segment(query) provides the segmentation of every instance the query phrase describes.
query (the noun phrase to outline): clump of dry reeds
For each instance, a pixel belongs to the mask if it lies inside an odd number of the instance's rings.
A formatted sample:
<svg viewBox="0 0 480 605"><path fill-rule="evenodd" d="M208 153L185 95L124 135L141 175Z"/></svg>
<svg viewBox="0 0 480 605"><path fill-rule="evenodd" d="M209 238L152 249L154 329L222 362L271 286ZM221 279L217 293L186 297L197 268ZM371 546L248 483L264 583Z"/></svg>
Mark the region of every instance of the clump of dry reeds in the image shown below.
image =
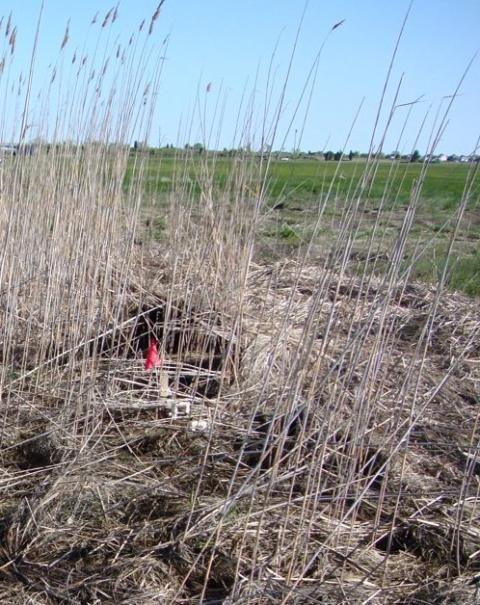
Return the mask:
<svg viewBox="0 0 480 605"><path fill-rule="evenodd" d="M351 272L359 207L367 201L369 180L378 165L374 149L366 165L362 188L351 191L337 237L321 252L307 243L296 257L268 264L257 257L258 236L267 217L268 156L258 162L240 153L222 187L213 179L215 158L178 157L164 242L150 242L143 230L142 213L155 211L155 200L144 199L145 157L129 158L127 141L138 126L147 134L162 60L155 65L153 82L142 82L149 32L119 50L110 46L71 65L77 70L72 88L65 88L71 112L55 121L55 137L39 147L35 156L22 153L1 163L1 273L0 594L1 603L375 603L466 602L473 597L480 564L478 489L479 323L477 303L434 286L410 282L400 259L421 198L421 183L414 190L382 278L370 260L382 238L380 222L373 228L361 274ZM108 53L119 62L113 82L121 84L124 96L117 99L101 86ZM146 372L143 357L151 337L159 342L162 366ZM316 230L334 194L333 187L319 199ZM62 81L54 80L48 88L40 114L46 111ZM118 15L112 10L95 24L100 31L112 26ZM190 182L191 169L197 171L200 193ZM457 229L461 222L466 196L457 212ZM162 1L151 19L150 30L158 17ZM134 173L124 187L126 167ZM68 28L61 51L68 49Z"/></svg>

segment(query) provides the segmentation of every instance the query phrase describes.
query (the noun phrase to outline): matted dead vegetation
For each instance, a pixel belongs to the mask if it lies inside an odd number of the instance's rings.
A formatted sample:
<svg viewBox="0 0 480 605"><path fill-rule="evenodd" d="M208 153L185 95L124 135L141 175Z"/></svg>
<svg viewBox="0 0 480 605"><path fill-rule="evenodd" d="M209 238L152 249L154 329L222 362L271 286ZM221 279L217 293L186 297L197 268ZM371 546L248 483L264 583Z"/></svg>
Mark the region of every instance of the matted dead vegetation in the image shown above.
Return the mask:
<svg viewBox="0 0 480 605"><path fill-rule="evenodd" d="M325 271L319 263L302 266L292 262L252 267L243 292L243 321L211 306L195 306L195 314L177 306L169 331L180 330L176 347L164 347L162 368L150 374L143 369L142 349L133 354L113 344L55 364L4 388L2 456L1 567L2 602L229 603L463 603L473 599L480 567L478 426L479 326L477 303L455 294L443 294L438 301L435 290L419 284L387 290L378 279L369 282ZM137 308L137 328L147 315L161 340L166 319L148 311L164 307L174 290L164 267L145 262L144 283L157 275L156 294L139 307L138 294L144 284L131 282L132 299L125 308ZM170 393L160 397L159 375L167 373ZM172 414L172 404L190 402L188 413ZM122 322L132 341L132 321ZM213 391L201 387L216 382Z"/></svg>

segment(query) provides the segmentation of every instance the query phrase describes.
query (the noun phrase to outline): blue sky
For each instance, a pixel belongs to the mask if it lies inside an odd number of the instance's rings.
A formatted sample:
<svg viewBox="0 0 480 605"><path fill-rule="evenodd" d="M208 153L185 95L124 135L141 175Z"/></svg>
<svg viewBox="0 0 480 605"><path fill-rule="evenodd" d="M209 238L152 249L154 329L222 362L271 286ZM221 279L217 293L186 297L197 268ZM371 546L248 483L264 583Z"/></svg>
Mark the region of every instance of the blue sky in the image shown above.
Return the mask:
<svg viewBox="0 0 480 605"><path fill-rule="evenodd" d="M235 130L239 114L243 141L251 140L254 147L260 143L267 81L271 84L271 117L280 98L297 30L305 5L301 0L166 0L152 38L159 49L162 41L169 36L158 103L150 135L151 144L209 142L210 146L229 147L240 142ZM289 149L299 145L303 150L341 149L367 150L393 49L409 4L408 0L335 0L310 0L307 4L273 147ZM424 153L436 118L445 108L471 58L480 47L480 2L476 0L414 0L391 75L376 139L378 145L399 78L404 74L397 104L403 104L421 98L411 109L403 136L396 144L410 107L397 108L383 146L387 152L397 148L408 154L415 145ZM96 31L90 22L98 10L100 22L112 5L111 0L85 0L71 3L60 0L45 0L33 88L36 95L48 79L47 70L57 59L66 24L70 18L69 41L64 53L70 58L76 48L89 48L96 43ZM437 147L438 152L462 154L472 152L480 131L480 60L479 56L473 63L449 115L447 127ZM39 0L4 0L0 8L6 19L10 13L17 28L16 69L27 73L40 4ZM118 8L118 19L112 27L111 37L125 42L143 18L150 19L158 2L122 0ZM310 90L309 72L323 43L314 88ZM347 136L360 105L360 112L348 141ZM344 23L328 35L333 25L344 19ZM301 96L307 81L306 95ZM420 126L425 123L417 141Z"/></svg>

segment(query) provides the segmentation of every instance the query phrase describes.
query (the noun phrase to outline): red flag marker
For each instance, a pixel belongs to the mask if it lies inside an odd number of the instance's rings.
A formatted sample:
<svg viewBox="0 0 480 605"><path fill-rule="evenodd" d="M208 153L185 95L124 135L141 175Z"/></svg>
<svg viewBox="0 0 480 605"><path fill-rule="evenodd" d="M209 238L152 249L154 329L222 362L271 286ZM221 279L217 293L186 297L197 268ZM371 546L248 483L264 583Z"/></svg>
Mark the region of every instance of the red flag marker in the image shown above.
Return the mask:
<svg viewBox="0 0 480 605"><path fill-rule="evenodd" d="M151 338L145 361L145 370L150 370L157 366L161 364L160 355L159 357L157 346L157 342L155 338Z"/></svg>

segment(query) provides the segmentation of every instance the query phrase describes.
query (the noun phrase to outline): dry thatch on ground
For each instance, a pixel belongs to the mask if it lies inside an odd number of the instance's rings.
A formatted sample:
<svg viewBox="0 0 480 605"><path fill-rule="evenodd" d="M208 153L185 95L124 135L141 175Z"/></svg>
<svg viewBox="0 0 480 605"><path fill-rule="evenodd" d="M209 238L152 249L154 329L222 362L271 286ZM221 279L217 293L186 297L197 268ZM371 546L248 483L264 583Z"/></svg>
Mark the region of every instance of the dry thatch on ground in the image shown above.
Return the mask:
<svg viewBox="0 0 480 605"><path fill-rule="evenodd" d="M108 324L99 327L101 339L90 333L66 355L57 347L53 356L28 369L22 361L3 387L0 500L0 599L2 603L251 603L370 603L374 604L473 603L480 566L478 425L480 366L478 306L474 301L418 284L392 287L380 279L356 278L314 262L251 266L240 292L204 282L200 292L182 277L180 269L150 255L123 291L114 331ZM162 346L163 366L150 374L143 369L144 334L156 334ZM34 351L33 325L23 341ZM169 393L162 392L165 382L168 374Z"/></svg>

